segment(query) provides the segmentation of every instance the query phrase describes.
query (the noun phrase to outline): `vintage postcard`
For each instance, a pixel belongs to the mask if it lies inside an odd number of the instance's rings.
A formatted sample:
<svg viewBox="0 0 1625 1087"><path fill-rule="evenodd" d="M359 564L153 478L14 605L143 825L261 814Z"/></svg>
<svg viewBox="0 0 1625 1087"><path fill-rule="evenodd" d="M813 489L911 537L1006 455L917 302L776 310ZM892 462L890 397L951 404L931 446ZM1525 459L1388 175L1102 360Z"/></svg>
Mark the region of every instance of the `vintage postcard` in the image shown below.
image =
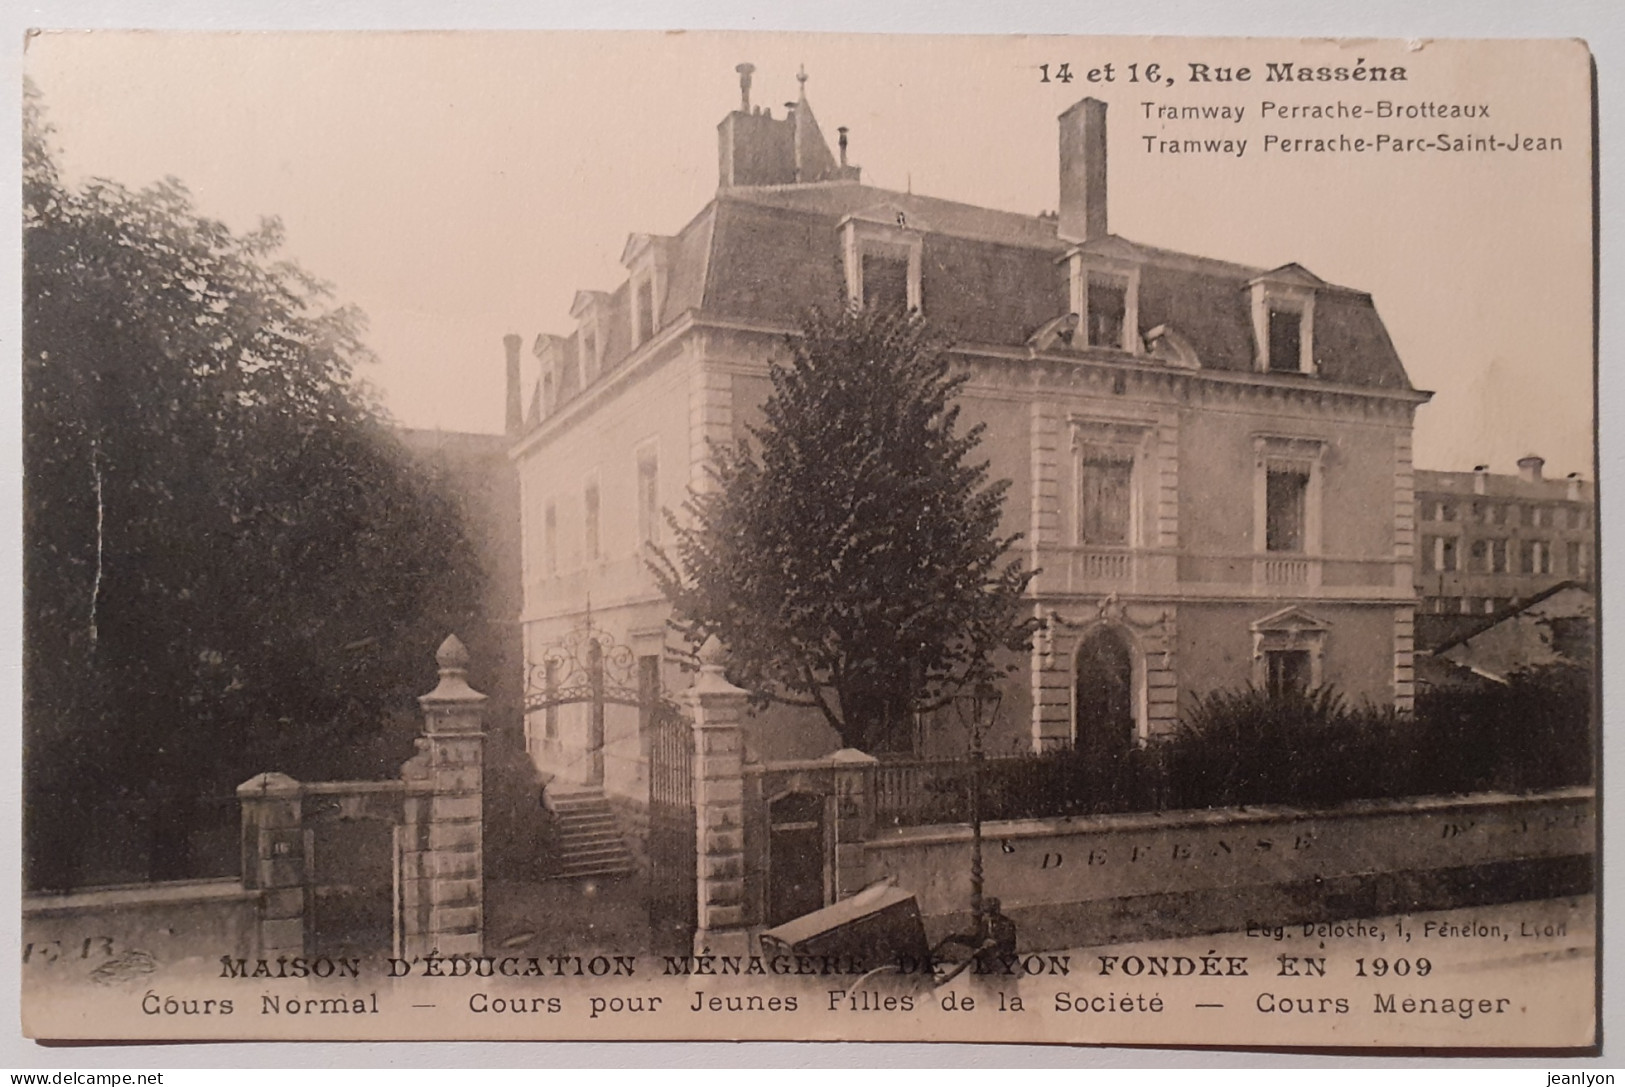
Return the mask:
<svg viewBox="0 0 1625 1087"><path fill-rule="evenodd" d="M34 1039L745 1039L1579 1050L1598 1040L1598 881L1593 68L1584 42L872 36L721 33L40 33L27 43L23 162L25 567L23 1026Z"/></svg>

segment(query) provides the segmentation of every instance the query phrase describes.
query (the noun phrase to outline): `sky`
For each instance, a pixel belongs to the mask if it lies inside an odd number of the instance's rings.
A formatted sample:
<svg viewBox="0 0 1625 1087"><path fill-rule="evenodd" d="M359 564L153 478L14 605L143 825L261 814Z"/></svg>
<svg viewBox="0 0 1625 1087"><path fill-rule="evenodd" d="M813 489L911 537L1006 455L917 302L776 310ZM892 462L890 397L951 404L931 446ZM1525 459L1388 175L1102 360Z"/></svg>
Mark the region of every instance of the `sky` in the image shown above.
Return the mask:
<svg viewBox="0 0 1625 1087"><path fill-rule="evenodd" d="M24 69L40 88L68 177L107 176L137 188L169 174L188 184L201 211L242 230L273 214L287 226L287 253L367 313L378 362L364 373L404 425L497 432L503 423L503 334L572 331L568 309L577 288L613 289L626 277L618 258L629 232L676 233L716 192L716 123L738 103L737 62L756 64L754 100L782 112L804 64L809 99L825 133L851 128L851 158L871 184L1034 214L1057 205L1056 115L1088 92L1110 103L1110 229L1135 241L1270 268L1295 260L1326 280L1370 291L1414 384L1437 394L1417 415L1415 462L1421 467L1510 471L1524 453L1545 455L1548 475L1593 474L1589 96L1582 53L1565 43L1429 44L1316 42L1220 44L1172 39L942 38L740 33L408 33L208 34L99 32L42 34L29 42ZM1322 136L1339 126L1260 119L1263 102L1370 102L1378 99L1488 103L1490 121L1344 125L1365 134L1458 131L1558 135L1566 149L1550 154L1335 156L1263 154L1264 135ZM1387 94L1347 85L1193 85L1183 78L1192 60L1253 66L1290 56L1320 63L1405 64L1411 79ZM1159 122L1146 117L1145 102L1240 106L1241 124ZM1146 151L1145 136L1248 138L1243 155L1173 155ZM1039 65L1065 62L1078 76L1112 62L1113 83L1042 83ZM1151 91L1123 81L1127 64L1155 62L1182 78Z"/></svg>

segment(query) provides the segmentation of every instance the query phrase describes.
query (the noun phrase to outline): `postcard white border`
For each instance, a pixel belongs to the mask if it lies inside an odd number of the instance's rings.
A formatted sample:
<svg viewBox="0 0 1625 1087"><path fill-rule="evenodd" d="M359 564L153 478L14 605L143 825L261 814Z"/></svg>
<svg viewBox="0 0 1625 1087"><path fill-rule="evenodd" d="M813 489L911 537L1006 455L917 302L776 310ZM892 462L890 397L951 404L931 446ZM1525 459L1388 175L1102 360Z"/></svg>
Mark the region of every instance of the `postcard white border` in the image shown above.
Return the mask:
<svg viewBox="0 0 1625 1087"><path fill-rule="evenodd" d="M616 0L589 5L501 0L280 0L44 0L0 9L0 148L0 204L14 211L0 217L0 324L0 347L7 364L0 393L0 519L7 541L20 538L20 449L17 350L20 307L18 157L23 34L28 26L181 29L731 29L911 33L1144 34L1300 37L1585 37L1598 65L1601 265L1600 358L1617 362L1599 372L1600 479L1603 569L1625 560L1625 548L1609 544L1625 535L1625 507L1612 482L1625 476L1625 384L1616 372L1625 353L1625 250L1618 244L1625 194L1625 23L1603 3L1585 0L1362 0L1337 4L1263 0L1221 5L1193 0L1132 5L1076 0L992 4L982 0L822 0ZM931 1044L679 1043L265 1043L45 1048L21 1037L15 955L0 973L0 1068L379 1067L388 1064L422 1067L844 1067L1348 1067L1437 1066L1443 1063L1552 1068L1554 1059L1442 1058L1216 1051ZM0 712L9 757L0 758L0 796L20 795L20 556L16 547L0 547L0 635L6 650L0 676ZM1625 706L1624 577L1611 572L1603 583L1605 768L1625 766L1625 739L1613 725ZM1598 931L1604 956L1603 1057L1562 1061L1563 1070L1620 1065L1625 1049L1625 958L1607 924ZM13 801L0 819L0 885L13 908L0 910L0 948L18 947L20 918L19 810ZM1613 917L1625 894L1625 815L1605 802L1604 898Z"/></svg>

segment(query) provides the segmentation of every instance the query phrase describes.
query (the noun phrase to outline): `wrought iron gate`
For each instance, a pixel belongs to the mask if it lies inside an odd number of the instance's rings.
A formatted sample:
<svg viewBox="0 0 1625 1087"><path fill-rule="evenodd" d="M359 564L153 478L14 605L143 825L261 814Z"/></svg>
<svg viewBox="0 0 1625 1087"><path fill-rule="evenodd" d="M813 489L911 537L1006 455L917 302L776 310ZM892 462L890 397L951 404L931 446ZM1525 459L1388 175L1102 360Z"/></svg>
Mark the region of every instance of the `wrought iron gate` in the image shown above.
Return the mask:
<svg viewBox="0 0 1625 1087"><path fill-rule="evenodd" d="M541 712L571 704L586 705L589 713L583 776L588 787L603 783L606 705L635 706L640 716L640 731L647 741L648 829L645 845L649 922L654 941L664 949L688 952L697 917L695 810L693 796L693 733L688 719L679 706L661 694L657 658L636 656L634 651L594 624L590 612L557 642L532 651L525 701L526 713Z"/></svg>
<svg viewBox="0 0 1625 1087"><path fill-rule="evenodd" d="M693 789L694 739L690 722L677 706L661 698L655 705L650 730L649 773L649 882L648 895L651 929L659 950L688 951L697 920L696 848L697 834Z"/></svg>

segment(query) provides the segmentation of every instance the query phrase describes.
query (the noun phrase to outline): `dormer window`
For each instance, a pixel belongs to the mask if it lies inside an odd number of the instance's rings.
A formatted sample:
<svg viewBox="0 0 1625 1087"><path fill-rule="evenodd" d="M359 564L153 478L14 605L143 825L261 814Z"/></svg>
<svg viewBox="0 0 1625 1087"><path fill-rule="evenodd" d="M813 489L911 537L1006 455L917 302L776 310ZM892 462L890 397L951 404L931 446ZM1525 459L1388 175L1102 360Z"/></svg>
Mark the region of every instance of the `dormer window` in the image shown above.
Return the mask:
<svg viewBox="0 0 1625 1087"><path fill-rule="evenodd" d="M577 350L577 362L579 370L579 384L582 389L595 380L602 370L604 343L602 316L607 308L608 295L598 291L579 291L570 313L578 319ZM560 397L568 395L566 388L574 383L566 378L560 381Z"/></svg>
<svg viewBox="0 0 1625 1087"><path fill-rule="evenodd" d="M1079 338L1073 346L1108 349L1140 354L1143 347L1139 329L1138 299L1139 271L1137 266L1121 259L1097 253L1086 253L1080 250L1070 254L1070 310L1078 316Z"/></svg>
<svg viewBox="0 0 1625 1087"><path fill-rule="evenodd" d="M909 263L906 256L894 256L879 252L869 252L862 255L861 289L863 308L895 311L908 309Z"/></svg>
<svg viewBox="0 0 1625 1087"><path fill-rule="evenodd" d="M645 278L638 283L635 290L634 311L634 345L640 345L652 337L654 330L653 285L651 279Z"/></svg>
<svg viewBox="0 0 1625 1087"><path fill-rule="evenodd" d="M914 311L922 309L921 276L922 239L920 233L902 225L867 219L849 218L842 223L843 254L849 301L865 309ZM899 212L897 218L906 223L906 218Z"/></svg>
<svg viewBox="0 0 1625 1087"><path fill-rule="evenodd" d="M1270 306L1268 320L1268 368L1273 372L1303 372L1302 359L1302 337L1303 315L1299 310L1277 306Z"/></svg>
<svg viewBox="0 0 1625 1087"><path fill-rule="evenodd" d="M1122 348L1127 312L1127 288L1125 283L1102 277L1091 277L1087 287L1086 314L1087 344L1094 347Z"/></svg>
<svg viewBox="0 0 1625 1087"><path fill-rule="evenodd" d="M601 358L595 322L592 326L584 327L581 333L581 351L582 385L589 383L596 378L600 369Z"/></svg>
<svg viewBox="0 0 1625 1087"><path fill-rule="evenodd" d="M629 330L631 347L635 350L651 340L662 325L661 307L666 288L671 237L634 233L628 239L621 258L629 274Z"/></svg>
<svg viewBox="0 0 1625 1087"><path fill-rule="evenodd" d="M1249 284L1256 349L1256 368L1261 371L1280 374L1312 374L1317 372L1314 345L1314 320L1316 292L1325 283L1296 264L1290 264L1252 280Z"/></svg>
<svg viewBox="0 0 1625 1087"><path fill-rule="evenodd" d="M541 375L538 410L541 418L549 417L579 389L579 380L574 351L566 338L544 333L537 338L532 352L538 360Z"/></svg>

